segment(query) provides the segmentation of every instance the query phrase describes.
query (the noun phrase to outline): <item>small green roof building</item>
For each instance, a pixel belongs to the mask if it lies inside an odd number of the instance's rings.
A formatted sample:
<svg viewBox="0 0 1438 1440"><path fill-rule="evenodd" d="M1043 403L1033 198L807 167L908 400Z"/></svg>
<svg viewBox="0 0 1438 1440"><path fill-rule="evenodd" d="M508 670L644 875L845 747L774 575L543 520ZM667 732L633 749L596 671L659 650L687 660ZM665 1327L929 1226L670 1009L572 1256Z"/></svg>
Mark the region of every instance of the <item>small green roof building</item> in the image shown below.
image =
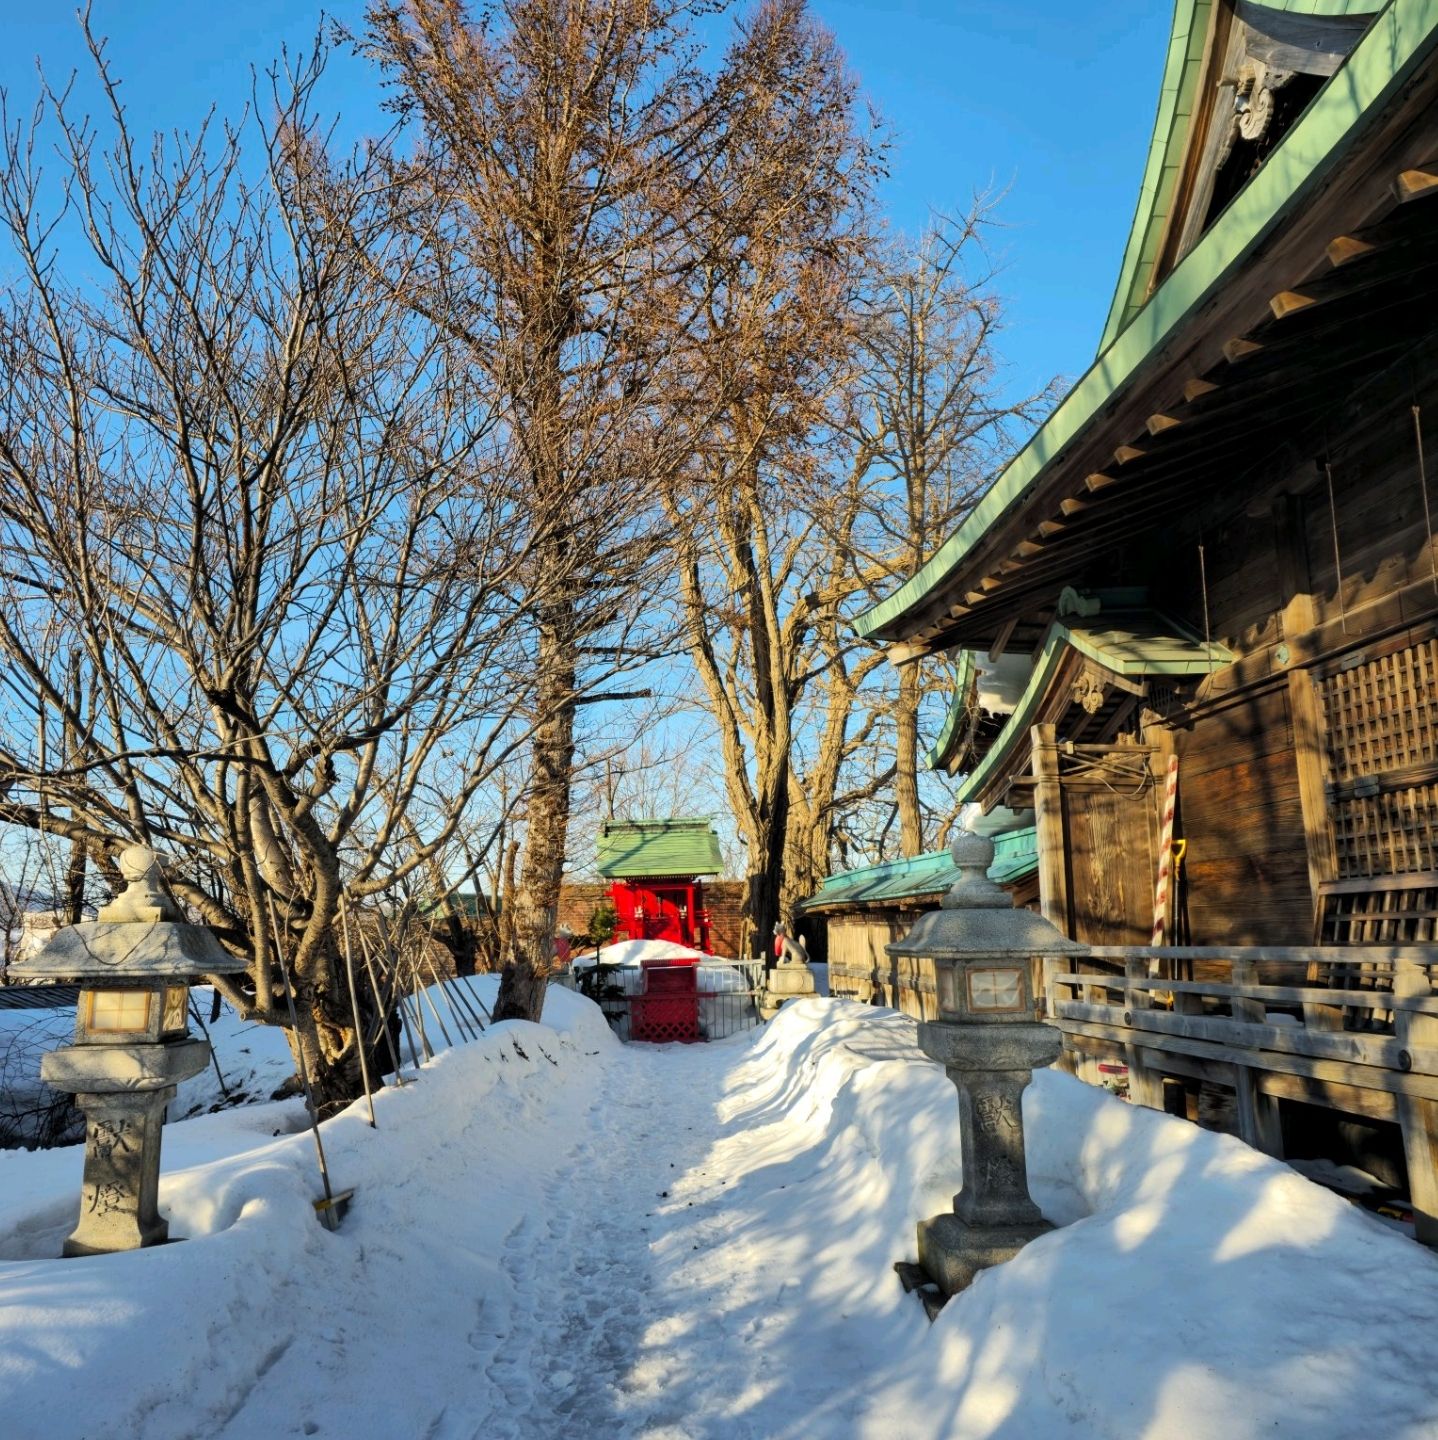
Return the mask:
<svg viewBox="0 0 1438 1440"><path fill-rule="evenodd" d="M723 865L718 837L709 818L673 818L645 820L610 820L603 823L598 839L596 866L600 874L611 881L610 895L617 917L616 938L665 941L710 953L712 928L704 899L702 877L721 874Z"/></svg>

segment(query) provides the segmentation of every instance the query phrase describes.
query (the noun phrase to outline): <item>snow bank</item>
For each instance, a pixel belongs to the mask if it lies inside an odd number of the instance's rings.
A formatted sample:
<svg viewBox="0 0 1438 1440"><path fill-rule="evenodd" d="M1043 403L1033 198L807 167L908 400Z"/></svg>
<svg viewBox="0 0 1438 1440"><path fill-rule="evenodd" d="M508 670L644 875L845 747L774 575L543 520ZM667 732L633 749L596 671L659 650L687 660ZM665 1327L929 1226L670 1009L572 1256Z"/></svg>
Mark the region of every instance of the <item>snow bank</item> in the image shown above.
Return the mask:
<svg viewBox="0 0 1438 1440"><path fill-rule="evenodd" d="M1238 1141L1115 1099L1056 1070L1038 1073L1025 1101L1032 1189L1046 1215L1062 1227L979 1279L928 1327L914 1298L902 1296L889 1264L915 1255L914 1222L946 1208L962 1181L955 1093L943 1074L916 1051L912 1021L845 1002L811 1001L785 1006L733 1079L747 1100L809 1133L802 1158L779 1126L763 1143L813 1174L797 1214L770 1229L746 1264L779 1267L814 1317L786 1359L797 1364L823 1363L837 1379L862 1367L862 1398L841 1386L831 1407L773 1435L1044 1438L1053 1435L1229 1440L1278 1435L1320 1440L1438 1436L1438 1399L1428 1358L1438 1313L1438 1260L1368 1215Z"/></svg>
<svg viewBox="0 0 1438 1440"><path fill-rule="evenodd" d="M596 1006L557 987L547 997L544 1026L513 1022L494 1026L477 1042L441 1053L416 1082L375 1096L379 1131L369 1130L362 1101L324 1126L324 1140L334 1184L357 1189L353 1211L336 1234L318 1225L311 1204L321 1191L302 1105L297 1100L230 1110L166 1127L161 1206L183 1243L139 1253L56 1261L61 1241L73 1224L81 1161L80 1149L0 1153L0 1432L9 1440L145 1436L145 1440L218 1435L242 1409L244 1435L410 1436L418 1414L432 1414L436 1373L467 1384L506 1331L505 1287L490 1283L504 1238L543 1202L542 1182L554 1159L577 1141L598 1074L617 1047Z"/></svg>
<svg viewBox="0 0 1438 1440"><path fill-rule="evenodd" d="M436 1058L415 1083L377 1095L377 1133L359 1104L324 1126L335 1185L357 1188L355 1207L338 1234L322 1230L310 1207L320 1188L298 1101L228 1110L167 1129L162 1204L185 1243L137 1254L55 1261L79 1192L79 1151L0 1154L0 1433L8 1440L330 1437L519 1440L598 1436L652 1440L1289 1440L1434 1440L1438 1407L1428 1356L1438 1314L1438 1260L1361 1211L1237 1142L1123 1103L1054 1071L1039 1074L1026 1097L1033 1193L1058 1228L952 1301L932 1327L891 1270L914 1253L914 1222L947 1206L961 1182L954 1089L917 1051L912 1020L838 1000L791 1002L758 1037L704 1046L618 1046L592 1003L554 986L542 1026L508 1023Z"/></svg>

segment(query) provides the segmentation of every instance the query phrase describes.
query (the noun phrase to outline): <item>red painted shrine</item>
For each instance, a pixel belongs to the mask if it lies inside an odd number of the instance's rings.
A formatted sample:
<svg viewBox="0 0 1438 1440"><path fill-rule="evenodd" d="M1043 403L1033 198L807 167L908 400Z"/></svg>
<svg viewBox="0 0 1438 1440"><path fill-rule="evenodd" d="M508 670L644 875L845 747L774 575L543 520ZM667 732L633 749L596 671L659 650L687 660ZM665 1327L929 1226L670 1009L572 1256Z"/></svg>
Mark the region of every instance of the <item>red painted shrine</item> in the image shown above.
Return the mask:
<svg viewBox="0 0 1438 1440"><path fill-rule="evenodd" d="M718 874L722 867L717 836L706 818L605 822L599 835L597 869L611 883L610 894L617 916L616 939L665 940L712 954L709 919L704 900L703 876Z"/></svg>

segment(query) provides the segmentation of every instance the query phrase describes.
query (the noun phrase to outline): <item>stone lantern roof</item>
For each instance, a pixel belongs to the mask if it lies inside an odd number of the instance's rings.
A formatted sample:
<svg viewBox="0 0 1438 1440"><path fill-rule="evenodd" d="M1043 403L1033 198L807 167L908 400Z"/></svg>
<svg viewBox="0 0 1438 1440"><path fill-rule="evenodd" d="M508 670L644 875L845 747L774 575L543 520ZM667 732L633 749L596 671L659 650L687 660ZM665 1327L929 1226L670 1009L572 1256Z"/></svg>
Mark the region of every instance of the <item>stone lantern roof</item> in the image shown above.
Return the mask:
<svg viewBox="0 0 1438 1440"><path fill-rule="evenodd" d="M69 979L88 986L108 981L181 979L192 976L244 972L247 961L224 950L207 926L187 924L164 885L156 856L147 846L134 845L122 852L117 862L128 887L113 901L99 910L97 920L60 928L38 954L9 968L12 976Z"/></svg>

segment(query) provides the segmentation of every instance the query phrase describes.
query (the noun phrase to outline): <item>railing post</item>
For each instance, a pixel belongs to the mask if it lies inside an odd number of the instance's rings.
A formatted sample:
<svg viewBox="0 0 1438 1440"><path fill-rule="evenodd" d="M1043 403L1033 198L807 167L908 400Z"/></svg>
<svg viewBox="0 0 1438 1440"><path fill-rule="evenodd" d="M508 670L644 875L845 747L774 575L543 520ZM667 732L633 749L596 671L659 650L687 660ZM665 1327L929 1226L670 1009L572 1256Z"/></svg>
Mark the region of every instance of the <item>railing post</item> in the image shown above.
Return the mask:
<svg viewBox="0 0 1438 1440"><path fill-rule="evenodd" d="M1138 1043L1132 1040L1125 1043L1125 1056L1129 1071L1129 1093L1131 1101L1154 1109L1163 1110L1162 1075L1149 1069L1141 1057ZM1149 990L1135 987L1132 983L1135 979L1149 979L1149 963L1139 959L1128 959L1124 961L1125 975L1124 1003L1127 1028L1131 1034L1136 1034L1126 1018L1132 1011L1152 1008L1152 996Z"/></svg>
<svg viewBox="0 0 1438 1440"><path fill-rule="evenodd" d="M1409 1179L1410 1197L1413 1203L1416 1238L1427 1245L1438 1245L1438 1102L1400 1093L1396 1098ZM1438 1017L1401 1008L1401 999L1432 996L1433 988L1425 967L1412 960L1399 959L1395 962L1393 980L1395 1036L1404 1049L1438 1046Z"/></svg>
<svg viewBox="0 0 1438 1440"><path fill-rule="evenodd" d="M1281 1119L1278 1099L1260 1090L1257 1069L1237 1063L1234 1067L1237 1117L1240 1137L1248 1144L1276 1158L1283 1158ZM1233 1019L1261 1025L1266 1020L1266 1009L1261 1001L1235 995L1230 1003ZM1232 964L1232 980L1235 988L1259 983L1257 968L1252 961L1234 960Z"/></svg>

